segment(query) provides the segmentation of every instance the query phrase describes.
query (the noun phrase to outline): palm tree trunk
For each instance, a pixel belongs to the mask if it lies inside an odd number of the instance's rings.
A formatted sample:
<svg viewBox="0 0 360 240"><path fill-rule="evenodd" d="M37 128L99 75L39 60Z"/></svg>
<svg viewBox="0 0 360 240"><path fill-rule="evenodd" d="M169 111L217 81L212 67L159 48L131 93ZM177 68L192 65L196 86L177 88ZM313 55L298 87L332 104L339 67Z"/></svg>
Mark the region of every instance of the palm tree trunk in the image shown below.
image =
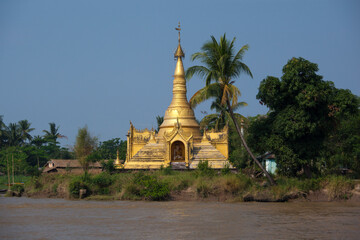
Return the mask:
<svg viewBox="0 0 360 240"><path fill-rule="evenodd" d="M12 154L12 174L13 186L14 184L14 161L13 152Z"/></svg>
<svg viewBox="0 0 360 240"><path fill-rule="evenodd" d="M247 144L242 134L234 115L229 101L227 101L228 109L231 117L233 121L236 128L237 132L240 137L244 147L254 161L260 168L266 176L268 179L271 185L276 185L276 183L269 173L266 170L262 165L256 158L251 151L247 145Z"/></svg>
<svg viewBox="0 0 360 240"><path fill-rule="evenodd" d="M7 153L6 157L7 161L7 168L8 182L8 190L10 190L10 170L9 165L8 161L9 163L8 155Z"/></svg>

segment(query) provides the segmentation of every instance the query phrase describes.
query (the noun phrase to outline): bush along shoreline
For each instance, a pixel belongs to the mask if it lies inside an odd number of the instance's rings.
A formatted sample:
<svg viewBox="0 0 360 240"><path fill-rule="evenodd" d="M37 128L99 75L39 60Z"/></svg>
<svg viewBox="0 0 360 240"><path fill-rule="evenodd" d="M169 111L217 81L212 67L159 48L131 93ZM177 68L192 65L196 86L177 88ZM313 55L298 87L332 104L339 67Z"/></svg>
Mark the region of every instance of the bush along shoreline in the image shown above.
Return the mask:
<svg viewBox="0 0 360 240"><path fill-rule="evenodd" d="M68 174L51 174L34 177L27 181L22 189L15 189L6 195L17 196L24 196L38 198L56 198L94 200L137 200L160 201L209 201L232 202L254 201L263 202L310 201L343 201L347 200L360 202L360 180L354 180L341 176L329 176L320 178L304 179L277 177L277 186L270 186L265 179L253 179L241 173L233 173L228 170L215 171L205 166L194 171L176 171L166 168L159 170L125 172L112 174L107 173L74 175Z"/></svg>

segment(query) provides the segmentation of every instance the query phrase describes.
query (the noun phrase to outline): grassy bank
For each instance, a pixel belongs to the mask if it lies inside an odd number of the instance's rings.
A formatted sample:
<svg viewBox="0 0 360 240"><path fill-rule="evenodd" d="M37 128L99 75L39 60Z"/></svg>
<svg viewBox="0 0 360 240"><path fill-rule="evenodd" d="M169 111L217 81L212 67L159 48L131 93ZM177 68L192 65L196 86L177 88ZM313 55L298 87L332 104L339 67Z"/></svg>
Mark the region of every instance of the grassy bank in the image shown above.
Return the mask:
<svg viewBox="0 0 360 240"><path fill-rule="evenodd" d="M77 199L82 198L92 200L153 200L157 201L168 200L187 200L194 201L198 200L219 201L287 201L292 199L311 200L321 200L326 201L350 199L354 193L354 181L341 176L330 176L323 178L301 180L292 178L276 178L278 186L269 186L264 179L253 180L247 176L240 173L218 172L206 169L202 170L180 172L169 169L164 169L156 171L138 171L113 174L103 173L95 175L43 175L39 177L35 177L25 183L25 195L32 197L56 197L72 199Z"/></svg>

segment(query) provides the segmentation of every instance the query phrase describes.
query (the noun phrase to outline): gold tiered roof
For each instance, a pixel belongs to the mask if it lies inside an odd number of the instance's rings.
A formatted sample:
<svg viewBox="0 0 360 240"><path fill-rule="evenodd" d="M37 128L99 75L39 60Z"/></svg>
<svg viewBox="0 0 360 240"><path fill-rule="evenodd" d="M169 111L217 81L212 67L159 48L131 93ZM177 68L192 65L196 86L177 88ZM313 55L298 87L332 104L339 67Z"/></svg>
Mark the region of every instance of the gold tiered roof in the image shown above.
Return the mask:
<svg viewBox="0 0 360 240"><path fill-rule="evenodd" d="M201 138L200 127L195 118L194 112L191 107L187 99L186 94L187 93L185 75L182 59L185 56L180 43L180 23L178 28L176 28L179 32L178 46L173 56L177 59L174 75L173 86L173 97L171 103L165 112L164 121L160 127L159 131L158 136L163 136L165 132L173 129L174 125L179 124L186 133L191 134L196 138Z"/></svg>

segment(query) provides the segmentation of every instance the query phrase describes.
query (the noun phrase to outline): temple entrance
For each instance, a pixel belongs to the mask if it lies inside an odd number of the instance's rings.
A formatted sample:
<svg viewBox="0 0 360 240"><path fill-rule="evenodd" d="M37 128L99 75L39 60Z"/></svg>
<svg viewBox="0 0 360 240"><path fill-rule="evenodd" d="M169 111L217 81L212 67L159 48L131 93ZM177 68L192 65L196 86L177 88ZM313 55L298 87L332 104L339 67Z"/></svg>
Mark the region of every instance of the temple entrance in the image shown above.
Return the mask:
<svg viewBox="0 0 360 240"><path fill-rule="evenodd" d="M171 161L174 162L185 162L185 145L180 141L176 141L172 144L171 149Z"/></svg>

